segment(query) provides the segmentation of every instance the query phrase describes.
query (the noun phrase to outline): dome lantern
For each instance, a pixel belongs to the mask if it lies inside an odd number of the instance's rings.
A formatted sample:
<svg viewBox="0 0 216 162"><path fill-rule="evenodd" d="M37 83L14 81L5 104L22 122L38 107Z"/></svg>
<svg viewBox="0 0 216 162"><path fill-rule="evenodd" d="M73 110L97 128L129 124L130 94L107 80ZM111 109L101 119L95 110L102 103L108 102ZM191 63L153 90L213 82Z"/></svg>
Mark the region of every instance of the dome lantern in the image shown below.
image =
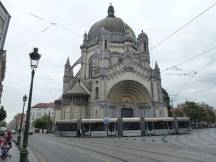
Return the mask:
<svg viewBox="0 0 216 162"><path fill-rule="evenodd" d="M110 6L108 8L108 17L115 17L114 14L114 8L111 3Z"/></svg>

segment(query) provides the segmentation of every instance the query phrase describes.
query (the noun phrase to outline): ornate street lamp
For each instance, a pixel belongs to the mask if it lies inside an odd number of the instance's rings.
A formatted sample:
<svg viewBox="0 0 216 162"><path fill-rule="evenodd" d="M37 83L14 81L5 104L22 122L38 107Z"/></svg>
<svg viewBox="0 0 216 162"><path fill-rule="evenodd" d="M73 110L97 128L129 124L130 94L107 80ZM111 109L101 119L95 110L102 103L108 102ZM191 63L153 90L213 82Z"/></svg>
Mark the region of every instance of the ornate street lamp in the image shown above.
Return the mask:
<svg viewBox="0 0 216 162"><path fill-rule="evenodd" d="M23 96L23 107L21 117L20 126L19 130L19 134L17 138L17 145L19 149L21 148L20 144L21 146L21 140L20 142L21 138L22 126L24 113L25 103L27 100L27 96L25 96L27 95Z"/></svg>
<svg viewBox="0 0 216 162"><path fill-rule="evenodd" d="M32 68L31 75L31 79L29 95L28 104L26 119L26 121L24 133L23 143L23 147L20 152L20 162L28 162L28 152L27 148L28 144L28 138L30 123L31 106L32 94L33 86L33 82L35 71L36 67L37 68L39 60L41 56L38 52L38 48L34 48L33 50L34 51L29 54L31 63L31 70Z"/></svg>

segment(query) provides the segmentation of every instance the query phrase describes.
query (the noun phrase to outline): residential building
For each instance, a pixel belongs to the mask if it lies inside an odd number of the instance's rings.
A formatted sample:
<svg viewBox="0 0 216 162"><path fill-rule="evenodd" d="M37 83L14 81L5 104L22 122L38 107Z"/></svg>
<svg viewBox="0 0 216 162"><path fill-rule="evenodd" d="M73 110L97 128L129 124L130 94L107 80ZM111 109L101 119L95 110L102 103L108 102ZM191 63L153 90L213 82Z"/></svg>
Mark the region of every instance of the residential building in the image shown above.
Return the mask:
<svg viewBox="0 0 216 162"><path fill-rule="evenodd" d="M10 16L11 17L8 12L3 5L1 1L0 2L0 101L1 103L1 98L3 89L3 85L2 83L4 79L5 75L6 65L6 50L4 50L4 45L5 41L8 28L10 20Z"/></svg>
<svg viewBox="0 0 216 162"><path fill-rule="evenodd" d="M54 103L39 103L37 104L33 106L32 105L31 113L30 124L31 122L30 126L32 126L32 122L37 119L43 117L45 115L49 115L53 121L54 119Z"/></svg>
<svg viewBox="0 0 216 162"><path fill-rule="evenodd" d="M15 115L12 121L8 124L8 128L15 130L19 130L21 122L22 117L22 113L19 113ZM23 114L22 128L24 131L25 126L26 116L26 114Z"/></svg>

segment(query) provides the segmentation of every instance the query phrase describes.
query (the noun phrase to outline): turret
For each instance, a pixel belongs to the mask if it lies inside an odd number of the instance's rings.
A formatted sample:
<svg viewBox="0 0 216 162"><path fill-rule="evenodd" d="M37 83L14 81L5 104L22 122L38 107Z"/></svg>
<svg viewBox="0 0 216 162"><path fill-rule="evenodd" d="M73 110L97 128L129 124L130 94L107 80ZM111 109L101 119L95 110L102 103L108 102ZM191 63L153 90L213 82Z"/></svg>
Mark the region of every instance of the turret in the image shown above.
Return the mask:
<svg viewBox="0 0 216 162"><path fill-rule="evenodd" d="M71 77L73 77L73 70L71 68L69 57L68 58L65 65L64 70L63 85L63 93L67 91L70 87L70 83L69 82Z"/></svg>
<svg viewBox="0 0 216 162"><path fill-rule="evenodd" d="M83 43L80 47L80 49L86 49L87 47L88 40L88 36L86 32L85 31L83 38Z"/></svg>
<svg viewBox="0 0 216 162"><path fill-rule="evenodd" d="M114 8L111 3L110 6L108 8L108 17L115 17L114 14Z"/></svg>
<svg viewBox="0 0 216 162"><path fill-rule="evenodd" d="M71 71L71 67L69 58L68 56L65 66L64 71L64 75L70 75Z"/></svg>
<svg viewBox="0 0 216 162"><path fill-rule="evenodd" d="M150 62L149 49L148 42L148 38L147 34L143 32L143 29L140 34L138 36L137 41L138 47L138 51L140 55L141 64L145 66L146 67L150 67Z"/></svg>
<svg viewBox="0 0 216 162"><path fill-rule="evenodd" d="M137 39L138 47L138 51L141 53L148 53L149 51L148 42L148 38L147 34L143 32L143 29L140 34L139 34Z"/></svg>
<svg viewBox="0 0 216 162"><path fill-rule="evenodd" d="M160 69L156 61L155 66L155 68L154 69L156 73L158 78L160 79Z"/></svg>

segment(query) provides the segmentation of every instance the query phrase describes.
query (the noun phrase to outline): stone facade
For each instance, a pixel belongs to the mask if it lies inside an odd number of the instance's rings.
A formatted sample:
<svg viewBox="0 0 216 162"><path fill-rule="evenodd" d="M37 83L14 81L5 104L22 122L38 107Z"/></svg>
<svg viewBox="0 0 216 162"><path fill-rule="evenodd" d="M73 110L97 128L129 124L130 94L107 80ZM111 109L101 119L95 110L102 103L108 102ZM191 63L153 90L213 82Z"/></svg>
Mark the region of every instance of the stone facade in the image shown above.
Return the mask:
<svg viewBox="0 0 216 162"><path fill-rule="evenodd" d="M8 28L10 20L10 16L8 12L5 8L1 2L0 3L0 100L1 102L1 97L3 89L2 81L4 80L6 67L6 51L4 49L4 45L5 41Z"/></svg>
<svg viewBox="0 0 216 162"><path fill-rule="evenodd" d="M10 129L17 130L19 130L21 122L22 114L23 113L19 113L15 115L13 119L8 125L7 127ZM23 114L22 128L24 131L25 126L26 114Z"/></svg>
<svg viewBox="0 0 216 162"><path fill-rule="evenodd" d="M55 101L56 113L56 120L68 119L116 117L163 117L167 116L167 108L163 105L160 71L157 62L153 70L150 66L150 62L148 36L142 31L137 38L131 28L119 18L115 17L114 13L114 9L111 4L108 9L108 16L104 19L95 23L90 29L89 32L84 34L83 44L80 46L81 50L81 57L72 65L70 64L69 57L65 65L63 84L63 96ZM73 72L74 67L79 64L81 64L81 68L75 76Z"/></svg>

